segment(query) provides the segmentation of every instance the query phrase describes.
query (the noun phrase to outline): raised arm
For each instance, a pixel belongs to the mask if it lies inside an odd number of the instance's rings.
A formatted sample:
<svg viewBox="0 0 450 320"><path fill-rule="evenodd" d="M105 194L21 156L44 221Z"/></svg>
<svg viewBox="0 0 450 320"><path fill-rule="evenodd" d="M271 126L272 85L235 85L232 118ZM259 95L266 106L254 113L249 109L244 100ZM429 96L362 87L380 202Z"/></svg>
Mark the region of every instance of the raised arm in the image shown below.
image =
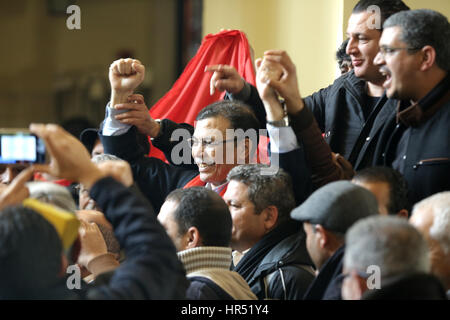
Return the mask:
<svg viewBox="0 0 450 320"><path fill-rule="evenodd" d="M44 140L52 159L49 165L36 165L35 169L63 178L82 183L90 192L91 196L103 210L107 219L111 222L116 236L121 246L125 250L127 257L127 262L116 269L108 285L88 290L88 298L113 299L166 299L183 298L187 285L183 268L178 260L174 246L163 228L156 219L153 208L143 201L124 185L112 178L108 177L109 173L92 163L88 152L77 139L58 126L54 125L31 125L30 130Z"/></svg>

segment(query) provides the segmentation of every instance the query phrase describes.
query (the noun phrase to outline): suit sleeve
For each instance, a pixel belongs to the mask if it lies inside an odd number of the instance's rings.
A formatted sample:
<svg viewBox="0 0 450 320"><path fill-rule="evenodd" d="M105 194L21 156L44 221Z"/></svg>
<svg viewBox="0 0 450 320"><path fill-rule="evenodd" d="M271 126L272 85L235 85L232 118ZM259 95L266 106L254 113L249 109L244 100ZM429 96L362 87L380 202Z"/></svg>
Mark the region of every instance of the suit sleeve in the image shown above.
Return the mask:
<svg viewBox="0 0 450 320"><path fill-rule="evenodd" d="M132 191L110 177L99 180L90 191L91 197L95 200L113 226L115 235L126 254L126 262L116 269L108 284L90 289L87 294L87 298L96 299L183 299L188 285L183 267L177 257L175 248L162 226L157 221L152 207L135 195Z"/></svg>

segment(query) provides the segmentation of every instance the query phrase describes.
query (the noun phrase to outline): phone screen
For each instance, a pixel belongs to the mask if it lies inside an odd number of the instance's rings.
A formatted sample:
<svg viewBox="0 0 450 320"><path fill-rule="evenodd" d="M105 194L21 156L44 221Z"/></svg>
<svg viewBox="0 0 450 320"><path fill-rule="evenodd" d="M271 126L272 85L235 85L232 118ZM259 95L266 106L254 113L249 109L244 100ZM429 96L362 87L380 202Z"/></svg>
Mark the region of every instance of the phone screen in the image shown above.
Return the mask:
<svg viewBox="0 0 450 320"><path fill-rule="evenodd" d="M32 163L43 163L45 160L45 145L39 138L32 134L26 133L17 133L15 134L1 134L0 139L0 164Z"/></svg>

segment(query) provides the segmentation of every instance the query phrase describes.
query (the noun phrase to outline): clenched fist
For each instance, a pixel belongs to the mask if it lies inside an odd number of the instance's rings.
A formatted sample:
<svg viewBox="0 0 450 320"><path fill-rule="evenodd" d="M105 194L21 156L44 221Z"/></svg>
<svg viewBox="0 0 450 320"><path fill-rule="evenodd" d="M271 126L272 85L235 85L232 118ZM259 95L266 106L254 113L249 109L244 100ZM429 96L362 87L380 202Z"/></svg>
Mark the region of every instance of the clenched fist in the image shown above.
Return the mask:
<svg viewBox="0 0 450 320"><path fill-rule="evenodd" d="M114 107L118 103L122 103L126 102L128 96L132 94L135 89L141 84L144 79L145 73L145 68L140 61L134 59L129 58L125 59L121 59L114 61L111 65L109 69L109 78L112 92L111 97L111 107Z"/></svg>

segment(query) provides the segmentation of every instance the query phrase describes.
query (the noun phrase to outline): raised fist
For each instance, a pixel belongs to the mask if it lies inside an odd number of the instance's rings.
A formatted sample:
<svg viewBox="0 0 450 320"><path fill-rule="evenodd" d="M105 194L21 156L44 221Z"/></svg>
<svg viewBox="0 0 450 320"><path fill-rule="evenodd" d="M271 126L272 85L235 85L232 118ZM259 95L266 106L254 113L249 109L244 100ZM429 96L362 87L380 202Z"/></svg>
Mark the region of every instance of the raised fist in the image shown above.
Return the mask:
<svg viewBox="0 0 450 320"><path fill-rule="evenodd" d="M131 94L142 82L144 80L145 72L145 68L140 61L134 59L129 58L125 59L121 59L114 61L111 65L109 69L109 78L112 90L118 93L127 93Z"/></svg>

